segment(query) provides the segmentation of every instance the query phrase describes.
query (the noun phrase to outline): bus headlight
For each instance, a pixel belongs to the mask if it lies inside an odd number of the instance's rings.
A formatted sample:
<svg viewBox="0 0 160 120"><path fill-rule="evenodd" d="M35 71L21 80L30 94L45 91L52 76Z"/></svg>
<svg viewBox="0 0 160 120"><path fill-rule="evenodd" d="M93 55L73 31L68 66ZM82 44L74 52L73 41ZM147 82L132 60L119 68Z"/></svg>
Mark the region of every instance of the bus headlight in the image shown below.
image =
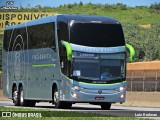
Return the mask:
<svg viewBox="0 0 160 120"><path fill-rule="evenodd" d="M124 95L122 94L121 93L120 98L124 98Z"/></svg>
<svg viewBox="0 0 160 120"><path fill-rule="evenodd" d="M78 98L78 96L76 92L71 92L72 97L77 98Z"/></svg>
<svg viewBox="0 0 160 120"><path fill-rule="evenodd" d="M123 91L124 89L125 88L121 86L120 88L119 86L119 91Z"/></svg>
<svg viewBox="0 0 160 120"><path fill-rule="evenodd" d="M72 86L73 89L79 90L80 88L77 86Z"/></svg>
<svg viewBox="0 0 160 120"><path fill-rule="evenodd" d="M82 91L83 89L83 88L78 86L72 85L72 89Z"/></svg>
<svg viewBox="0 0 160 120"><path fill-rule="evenodd" d="M125 87L121 86L118 88L114 90L118 91L122 91L125 90Z"/></svg>

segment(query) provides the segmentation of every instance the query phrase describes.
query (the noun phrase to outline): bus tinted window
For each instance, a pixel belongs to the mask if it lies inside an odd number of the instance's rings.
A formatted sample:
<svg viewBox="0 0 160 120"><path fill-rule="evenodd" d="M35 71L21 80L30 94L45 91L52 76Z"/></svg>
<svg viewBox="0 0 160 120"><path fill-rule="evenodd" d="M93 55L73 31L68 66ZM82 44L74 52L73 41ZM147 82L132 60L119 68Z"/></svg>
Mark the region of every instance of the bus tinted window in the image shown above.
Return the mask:
<svg viewBox="0 0 160 120"><path fill-rule="evenodd" d="M68 42L69 37L68 33L69 35L68 29L68 25L64 22L60 21L62 22L58 22L58 38L59 50L60 62L62 66L63 63L64 67L63 68L61 67L61 71L63 74L68 76L69 70L67 66L69 66L69 64L67 60L66 51L65 47L63 45L62 47L61 40L67 41Z"/></svg>
<svg viewBox="0 0 160 120"><path fill-rule="evenodd" d="M47 23L45 24L37 25L33 26L29 26L28 29L29 45L29 49L45 48L55 48L55 27L54 23Z"/></svg>
<svg viewBox="0 0 160 120"><path fill-rule="evenodd" d="M23 28L19 28L14 30L12 38L12 42L11 42L9 51L14 51L23 50L27 49L27 36L26 29L24 26Z"/></svg>
<svg viewBox="0 0 160 120"><path fill-rule="evenodd" d="M64 22L58 22L58 34L59 44L61 44L61 40L67 41L67 43L69 38L67 37L69 37L68 33L69 35L68 29L68 25Z"/></svg>
<svg viewBox="0 0 160 120"><path fill-rule="evenodd" d="M18 28L13 30L13 33L11 37L10 37L8 42L6 46L7 46L7 52L9 50L10 51L14 51L23 50L27 49L27 43L26 45L27 41L27 37L26 28L24 27L22 28ZM11 42L10 40L11 38Z"/></svg>
<svg viewBox="0 0 160 120"><path fill-rule="evenodd" d="M11 35L12 34L12 30L6 30L4 33L3 46L4 50L8 51L9 44Z"/></svg>
<svg viewBox="0 0 160 120"><path fill-rule="evenodd" d="M125 45L125 41L124 39L123 32L122 28L120 24L108 24L90 23L76 23L76 22L71 25L73 26L70 26L70 42L75 44L87 46L98 47L109 47L120 46Z"/></svg>

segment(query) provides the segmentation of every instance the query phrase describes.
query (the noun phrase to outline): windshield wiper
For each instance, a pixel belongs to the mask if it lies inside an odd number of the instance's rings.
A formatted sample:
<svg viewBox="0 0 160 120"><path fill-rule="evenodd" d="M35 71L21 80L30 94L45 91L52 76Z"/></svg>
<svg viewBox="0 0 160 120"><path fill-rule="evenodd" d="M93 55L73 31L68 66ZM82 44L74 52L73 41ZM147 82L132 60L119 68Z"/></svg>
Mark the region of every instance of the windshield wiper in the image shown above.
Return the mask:
<svg viewBox="0 0 160 120"><path fill-rule="evenodd" d="M121 76L120 77L116 77L108 80L114 80L123 79L123 77Z"/></svg>
<svg viewBox="0 0 160 120"><path fill-rule="evenodd" d="M96 80L100 80L98 78L88 77L81 76L77 76L79 80L81 77L81 79L85 79Z"/></svg>

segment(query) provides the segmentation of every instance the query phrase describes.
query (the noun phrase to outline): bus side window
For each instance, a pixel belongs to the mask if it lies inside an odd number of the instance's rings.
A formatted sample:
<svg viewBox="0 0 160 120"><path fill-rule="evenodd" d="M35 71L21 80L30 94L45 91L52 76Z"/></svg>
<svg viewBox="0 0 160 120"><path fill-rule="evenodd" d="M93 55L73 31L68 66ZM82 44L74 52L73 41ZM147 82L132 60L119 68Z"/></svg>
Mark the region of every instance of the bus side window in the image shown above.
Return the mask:
<svg viewBox="0 0 160 120"><path fill-rule="evenodd" d="M5 51L9 51L8 50L9 45L12 32L12 30L6 30L4 33L3 43L3 47Z"/></svg>
<svg viewBox="0 0 160 120"><path fill-rule="evenodd" d="M51 49L56 50L55 37L55 24L53 23L48 23L50 24L46 24L44 27L45 32L44 33L44 44L48 45L45 47L53 48Z"/></svg>
<svg viewBox="0 0 160 120"><path fill-rule="evenodd" d="M23 28L19 28L14 30L15 32L13 36L15 37L13 37L14 45L13 47L12 45L12 51L24 50L27 49L27 38L26 29L24 26Z"/></svg>
<svg viewBox="0 0 160 120"><path fill-rule="evenodd" d="M28 34L29 38L28 36L29 40L28 45L29 43L28 47L29 45L29 49L35 49L39 47L37 47L38 45L39 40L38 42L37 39L37 31L36 27L38 26L29 26L28 29Z"/></svg>
<svg viewBox="0 0 160 120"><path fill-rule="evenodd" d="M55 50L55 30L54 28L55 26L53 22L51 23L42 24L38 25L32 26L27 27L29 28L29 49L47 48L54 48Z"/></svg>
<svg viewBox="0 0 160 120"><path fill-rule="evenodd" d="M14 45L16 45L15 41L17 36L17 29L14 29L11 39L11 41L9 41L9 46L8 44L9 50L10 51L14 51Z"/></svg>
<svg viewBox="0 0 160 120"><path fill-rule="evenodd" d="M15 51L23 49L25 49L23 50L27 49L27 39L26 28L24 27L20 28L19 28L12 30L9 30L5 31L4 35L3 46L6 51ZM13 31L13 34L12 32Z"/></svg>
<svg viewBox="0 0 160 120"><path fill-rule="evenodd" d="M68 25L64 22L60 21L62 22L58 22L58 30L57 28L58 34L58 44L59 48L60 60L61 70L64 75L68 76L70 72L69 73L70 69L69 71L70 68L68 68L69 64L70 64L68 60L67 59L66 49L63 45L62 47L61 40L68 41L69 39Z"/></svg>

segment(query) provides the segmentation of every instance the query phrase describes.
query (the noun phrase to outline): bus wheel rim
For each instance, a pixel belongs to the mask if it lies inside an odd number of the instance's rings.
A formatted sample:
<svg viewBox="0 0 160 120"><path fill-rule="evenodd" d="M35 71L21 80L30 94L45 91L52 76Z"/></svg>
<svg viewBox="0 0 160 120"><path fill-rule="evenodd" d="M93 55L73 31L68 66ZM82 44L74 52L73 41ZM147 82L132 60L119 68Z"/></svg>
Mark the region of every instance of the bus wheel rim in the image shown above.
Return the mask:
<svg viewBox="0 0 160 120"><path fill-rule="evenodd" d="M16 101L17 101L18 94L16 89L13 94L13 100Z"/></svg>
<svg viewBox="0 0 160 120"><path fill-rule="evenodd" d="M54 93L54 103L56 103L57 105L58 101L58 91Z"/></svg>
<svg viewBox="0 0 160 120"><path fill-rule="evenodd" d="M20 99L20 100L22 104L24 100L23 97L23 91L22 89Z"/></svg>

